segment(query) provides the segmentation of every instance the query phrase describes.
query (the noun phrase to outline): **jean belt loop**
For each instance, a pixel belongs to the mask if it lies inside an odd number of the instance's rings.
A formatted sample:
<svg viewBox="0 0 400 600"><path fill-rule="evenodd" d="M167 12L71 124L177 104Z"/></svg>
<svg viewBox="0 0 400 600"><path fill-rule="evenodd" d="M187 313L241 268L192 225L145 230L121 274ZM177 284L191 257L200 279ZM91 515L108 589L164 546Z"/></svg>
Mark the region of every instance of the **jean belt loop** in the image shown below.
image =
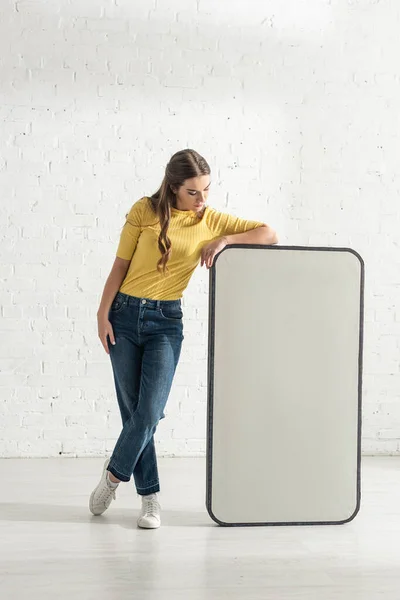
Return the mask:
<svg viewBox="0 0 400 600"><path fill-rule="evenodd" d="M157 300L156 303L156 308L159 309L160 309L160 300Z"/></svg>

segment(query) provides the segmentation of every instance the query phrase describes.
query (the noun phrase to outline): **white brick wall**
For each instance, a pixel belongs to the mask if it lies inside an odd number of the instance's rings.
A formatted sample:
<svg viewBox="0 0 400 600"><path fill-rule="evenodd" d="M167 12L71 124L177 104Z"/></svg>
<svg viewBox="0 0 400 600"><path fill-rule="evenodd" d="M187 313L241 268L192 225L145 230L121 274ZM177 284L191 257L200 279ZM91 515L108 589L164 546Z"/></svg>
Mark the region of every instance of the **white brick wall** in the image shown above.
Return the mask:
<svg viewBox="0 0 400 600"><path fill-rule="evenodd" d="M114 256L124 216L134 200L157 189L167 160L178 149L191 146L204 155L211 165L213 182L210 204L245 217L266 220L277 230L281 244L351 246L360 253L366 262L363 449L364 453L400 453L400 374L399 369L400 299L399 118L400 82L398 72L400 9L398 2L366 0L261 0L168 0L2 0L0 9L1 227L1 365L0 456L100 455L111 451L121 428L109 360L97 337L96 311ZM198 269L185 296L185 343L166 414L158 429L157 445L160 455L199 455L205 451L207 298L208 272Z"/></svg>

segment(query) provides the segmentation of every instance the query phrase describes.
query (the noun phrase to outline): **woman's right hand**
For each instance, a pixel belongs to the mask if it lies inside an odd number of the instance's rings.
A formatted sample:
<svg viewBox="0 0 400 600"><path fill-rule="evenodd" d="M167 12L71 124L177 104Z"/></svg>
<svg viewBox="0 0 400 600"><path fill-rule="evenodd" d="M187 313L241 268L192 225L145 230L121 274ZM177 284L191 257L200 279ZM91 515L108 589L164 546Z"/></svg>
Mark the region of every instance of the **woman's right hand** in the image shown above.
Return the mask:
<svg viewBox="0 0 400 600"><path fill-rule="evenodd" d="M105 350L108 355L109 353L109 349L107 341L107 335L108 335L112 344L115 344L114 332L111 324L107 316L97 315L98 325L98 335Z"/></svg>

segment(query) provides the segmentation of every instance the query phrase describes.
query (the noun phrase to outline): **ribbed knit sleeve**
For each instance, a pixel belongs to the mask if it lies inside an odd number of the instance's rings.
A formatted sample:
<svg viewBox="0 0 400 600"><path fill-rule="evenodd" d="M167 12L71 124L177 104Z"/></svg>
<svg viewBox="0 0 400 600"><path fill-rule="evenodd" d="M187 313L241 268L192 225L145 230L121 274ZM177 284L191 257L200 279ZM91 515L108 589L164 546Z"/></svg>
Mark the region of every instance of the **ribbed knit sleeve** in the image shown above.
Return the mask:
<svg viewBox="0 0 400 600"><path fill-rule="evenodd" d="M217 237L228 235L232 235L245 232L258 227L265 225L265 223L253 220L247 220L225 213L220 212L215 209L210 208L207 215L207 224L211 232Z"/></svg>
<svg viewBox="0 0 400 600"><path fill-rule="evenodd" d="M141 231L143 211L144 211L144 203L142 198L133 204L126 218L126 221L123 227L120 235L119 244L117 249L116 256L127 260L131 260L136 248Z"/></svg>

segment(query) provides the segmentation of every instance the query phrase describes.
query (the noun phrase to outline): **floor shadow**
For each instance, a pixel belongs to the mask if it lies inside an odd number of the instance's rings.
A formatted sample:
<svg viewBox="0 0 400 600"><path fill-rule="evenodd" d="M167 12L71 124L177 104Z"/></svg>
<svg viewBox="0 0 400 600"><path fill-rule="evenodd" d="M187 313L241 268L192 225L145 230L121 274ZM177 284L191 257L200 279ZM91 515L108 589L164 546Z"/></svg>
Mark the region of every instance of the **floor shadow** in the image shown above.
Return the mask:
<svg viewBox="0 0 400 600"><path fill-rule="evenodd" d="M95 524L100 526L115 525L130 529L135 526L140 508L110 508L104 515L96 516L91 514L88 507L80 506L71 506L43 504L0 503L0 521L54 523L86 523ZM182 511L166 510L161 512L162 525L168 527L212 527L216 524L210 519L206 511L202 512Z"/></svg>

